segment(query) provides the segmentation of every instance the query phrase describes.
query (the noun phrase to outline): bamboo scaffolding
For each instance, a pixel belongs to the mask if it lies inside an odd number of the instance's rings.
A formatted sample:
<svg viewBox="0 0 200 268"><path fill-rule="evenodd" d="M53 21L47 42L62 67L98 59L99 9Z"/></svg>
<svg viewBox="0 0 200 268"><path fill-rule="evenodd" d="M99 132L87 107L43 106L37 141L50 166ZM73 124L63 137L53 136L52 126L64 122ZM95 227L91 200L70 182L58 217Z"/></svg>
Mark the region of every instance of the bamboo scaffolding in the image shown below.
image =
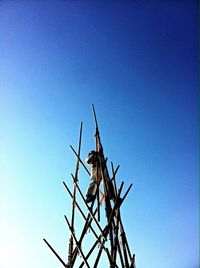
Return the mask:
<svg viewBox="0 0 200 268"><path fill-rule="evenodd" d="M96 112L93 104L92 106L93 116L96 130L95 133L95 151L97 155L97 161L95 166L96 172L90 172L82 160L80 155L81 151L82 131L82 127L83 123L81 122L80 127L78 147L77 151L70 145L72 151L76 157L76 164L74 174L71 174L73 184L73 188L72 192L64 181L63 182L64 186L68 193L71 199L71 221L65 214L64 217L70 232L67 262L66 264L52 246L48 243L46 239L43 239L46 244L65 268L81 268L85 266L88 268L98 268L102 255L106 256L109 264L109 268L135 268L135 254L131 254L126 235L122 221L120 209L130 191L132 185L131 183L123 195L121 194L124 184L123 180L118 190L117 186L116 175L120 167L119 164L115 170L113 163L111 161L111 168L112 176L110 177L107 165L107 159L104 155L104 151L102 146ZM79 176L78 176L80 164L90 178L92 173L92 176L96 174L96 186L94 195L92 201L86 201L86 199L79 184ZM75 235L76 223L76 210L80 214L84 222L82 227L82 231ZM84 244L89 229L92 235L91 245L87 244L87 254ZM77 256L82 257L82 262L78 264ZM102 214L102 204L104 204L105 214ZM100 189L100 183L103 183L103 188ZM84 206L84 211L80 203L80 201ZM104 218L106 218L106 225L105 223ZM93 257L94 253L97 257Z"/></svg>

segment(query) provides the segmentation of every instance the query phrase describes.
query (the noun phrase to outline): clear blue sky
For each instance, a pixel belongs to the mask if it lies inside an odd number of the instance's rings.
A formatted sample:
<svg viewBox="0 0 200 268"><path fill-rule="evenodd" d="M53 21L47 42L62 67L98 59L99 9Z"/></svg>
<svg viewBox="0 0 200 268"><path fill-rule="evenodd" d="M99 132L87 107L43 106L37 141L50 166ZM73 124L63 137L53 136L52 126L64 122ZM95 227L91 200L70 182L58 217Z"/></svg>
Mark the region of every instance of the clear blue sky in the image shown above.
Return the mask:
<svg viewBox="0 0 200 268"><path fill-rule="evenodd" d="M94 147L94 127L90 104L95 103L105 152L115 165L120 164L119 182L123 179L127 186L132 182L134 186L126 201L122 212L130 245L136 256L137 268L198 268L198 143L197 40L198 8L197 1L159 1L0 1L0 8L0 213L0 268L57 268L62 266L44 244L42 238L48 238L65 260L69 234L62 214L70 215L70 201L62 185L63 178L71 185L70 173L74 171L75 159L68 144L77 145L80 120L84 122L82 159ZM81 172L80 184L85 190L88 182L86 175Z"/></svg>

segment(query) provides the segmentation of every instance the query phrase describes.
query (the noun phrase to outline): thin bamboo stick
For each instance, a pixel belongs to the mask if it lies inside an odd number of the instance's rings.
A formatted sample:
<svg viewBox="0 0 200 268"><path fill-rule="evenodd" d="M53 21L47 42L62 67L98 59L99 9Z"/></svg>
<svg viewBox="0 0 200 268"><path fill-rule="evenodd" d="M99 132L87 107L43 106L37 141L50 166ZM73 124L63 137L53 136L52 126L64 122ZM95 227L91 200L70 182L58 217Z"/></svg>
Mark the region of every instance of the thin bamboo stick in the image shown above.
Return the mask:
<svg viewBox="0 0 200 268"><path fill-rule="evenodd" d="M64 261L62 259L54 249L47 241L48 240L44 239L43 240L55 255L61 263L62 263L65 268L66 266L66 265Z"/></svg>
<svg viewBox="0 0 200 268"><path fill-rule="evenodd" d="M82 251L81 246L79 246L79 244L73 231L72 230L72 229L68 220L66 216L64 215L65 218L68 225L70 231L72 235L74 240L75 240L76 244L77 247L85 263L88 268L90 268L90 267Z"/></svg>

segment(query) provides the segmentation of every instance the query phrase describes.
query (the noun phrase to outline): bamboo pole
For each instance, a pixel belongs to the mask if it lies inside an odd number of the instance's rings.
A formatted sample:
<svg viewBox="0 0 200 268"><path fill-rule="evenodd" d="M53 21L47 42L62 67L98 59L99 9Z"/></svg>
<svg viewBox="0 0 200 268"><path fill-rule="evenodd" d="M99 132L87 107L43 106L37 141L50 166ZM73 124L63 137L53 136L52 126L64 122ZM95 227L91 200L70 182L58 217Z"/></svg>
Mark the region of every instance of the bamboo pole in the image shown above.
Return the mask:
<svg viewBox="0 0 200 268"><path fill-rule="evenodd" d="M78 149L78 155L76 164L75 175L75 180L77 183L78 179L79 163L81 146L82 134L82 127L83 123L81 121L80 130L79 138ZM72 209L71 226L73 232L74 230L74 222L75 212L76 194L76 184L74 184L74 189L72 201ZM73 236L72 233L69 241L68 258L68 265L70 265L72 259L73 247Z"/></svg>
<svg viewBox="0 0 200 268"><path fill-rule="evenodd" d="M72 145L70 145L70 147L73 152L79 160L85 170L90 177L91 175L89 171L81 159L76 152Z"/></svg>
<svg viewBox="0 0 200 268"><path fill-rule="evenodd" d="M78 244L81 244L84 237L87 231L87 230L90 226L93 219L92 220L91 216L89 212L86 220L85 223L85 224L82 231L80 238L78 242L80 243ZM78 251L77 247L76 247L73 252L72 264L72 268L74 263L75 262ZM92 201L90 208L90 210L92 210L94 205L94 201L96 200ZM94 212L94 216L96 214L97 210L97 208Z"/></svg>
<svg viewBox="0 0 200 268"><path fill-rule="evenodd" d="M77 183L74 179L73 173L72 175L71 173L72 179L73 177L74 183L75 183L78 190L84 203L87 208L87 211L88 209L90 215L93 219L96 224L102 235L104 235L103 232L103 231L101 227L96 219L94 215L90 209L87 203L86 202L84 197Z"/></svg>
<svg viewBox="0 0 200 268"><path fill-rule="evenodd" d="M90 224L90 228L92 232L96 238L97 239L97 243L100 243L103 247L103 248L106 252L108 256L108 258L112 259L111 258L107 248L105 248L103 244L102 244L100 239L99 241L99 238L92 226ZM80 207L76 201L75 200L75 205L76 205L79 211L85 220L86 221L87 219L85 215ZM72 199L72 197L73 197L71 192L67 186L65 182L63 182L64 185L68 192ZM102 197L100 201L100 205L101 203L102 202L104 197ZM96 214L95 212L94 215ZM87 255L86 258L87 260Z"/></svg>
<svg viewBox="0 0 200 268"><path fill-rule="evenodd" d="M86 222L87 219L85 215L77 202L75 200L75 205ZM73 197L73 196L71 192L67 186L65 182L63 182L63 183L69 194L72 199ZM92 231L96 238L98 238L98 236L92 226L90 226L91 231ZM102 199L99 201L103 201L103 197Z"/></svg>
<svg viewBox="0 0 200 268"><path fill-rule="evenodd" d="M124 182L122 182L117 196L116 199L114 206L110 215L108 223L104 230L106 236L108 235L110 228L110 227L112 223L113 217L114 217L116 208L119 205L120 207L122 203L121 202L119 203L118 200L120 199L120 195L123 187ZM100 259L102 252L102 248L100 248L99 252L95 261L94 268L96 268Z"/></svg>
<svg viewBox="0 0 200 268"><path fill-rule="evenodd" d="M104 235L103 238L108 235L110 227L111 224L114 216L115 216L115 212L116 208L119 204L120 207L122 203L119 203L118 201L120 198L121 191L124 183L122 182L119 192L116 199L115 204L111 213L108 223L108 226L107 224L103 231ZM102 236L101 234L94 244L90 250L86 257L87 258L89 257L96 246L98 242L98 240L101 240ZM103 247L101 244L101 247L99 251L98 255L95 261L95 265L98 265L99 260L102 252ZM113 266L113 262L112 259L110 259L110 262ZM103 244L104 244L106 240L104 239L102 243ZM80 267L82 267L83 263L82 264ZM97 266L94 266L94 267L95 268Z"/></svg>
<svg viewBox="0 0 200 268"><path fill-rule="evenodd" d="M85 263L88 268L90 268L90 267L82 251L81 246L79 246L79 244L73 231L68 220L66 216L64 215L65 218L68 225L70 231L72 235L74 240L75 240L76 244L77 247Z"/></svg>
<svg viewBox="0 0 200 268"><path fill-rule="evenodd" d="M47 241L48 240L44 239L43 240L46 244L48 246L58 259L63 265L65 268L66 266L66 265L64 261L62 259L54 249Z"/></svg>

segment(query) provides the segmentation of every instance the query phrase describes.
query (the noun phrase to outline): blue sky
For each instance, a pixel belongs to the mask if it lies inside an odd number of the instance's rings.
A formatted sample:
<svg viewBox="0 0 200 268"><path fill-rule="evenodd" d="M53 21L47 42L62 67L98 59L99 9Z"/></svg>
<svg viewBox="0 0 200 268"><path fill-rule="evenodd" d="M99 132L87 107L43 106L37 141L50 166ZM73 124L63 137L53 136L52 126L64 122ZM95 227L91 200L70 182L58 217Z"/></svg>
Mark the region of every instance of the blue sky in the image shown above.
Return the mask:
<svg viewBox="0 0 200 268"><path fill-rule="evenodd" d="M44 267L53 268L62 266L42 242L43 236L53 244L60 254L65 260L69 233L62 214L70 215L70 201L62 185L63 178L71 187L70 173L74 171L76 159L70 151L69 144L77 147L80 121L83 121L83 144L81 156L84 159L89 151L94 148L94 127L92 115L91 104L95 103L105 153L115 165L120 164L118 176L119 183L124 179L126 187L132 182L134 186L121 210L131 249L136 255L137 267L170 268L197 268L199 259L198 230L198 107L197 38L198 8L197 1L155 1L1 1L0 6L0 158L0 268L27 268ZM80 174L80 184L83 189L87 189L88 179L81 169Z"/></svg>

